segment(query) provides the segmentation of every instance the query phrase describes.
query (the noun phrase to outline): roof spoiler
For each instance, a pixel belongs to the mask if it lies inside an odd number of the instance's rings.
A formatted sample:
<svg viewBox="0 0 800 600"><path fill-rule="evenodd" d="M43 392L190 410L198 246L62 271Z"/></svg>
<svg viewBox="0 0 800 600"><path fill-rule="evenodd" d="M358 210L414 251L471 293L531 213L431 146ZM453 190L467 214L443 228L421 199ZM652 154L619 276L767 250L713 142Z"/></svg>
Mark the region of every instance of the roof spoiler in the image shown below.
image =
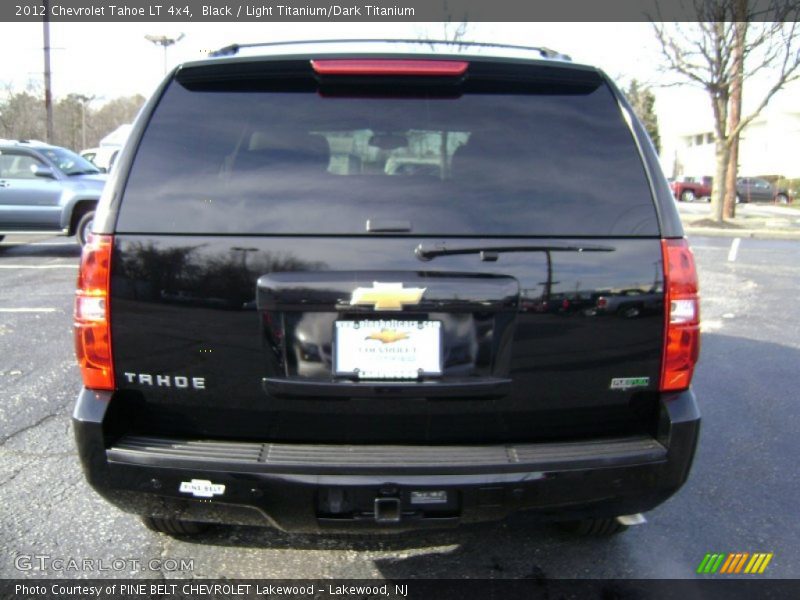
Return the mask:
<svg viewBox="0 0 800 600"><path fill-rule="evenodd" d="M231 44L210 53L210 57L236 56L242 49L265 48L308 44L372 43L401 44L448 45L460 48L476 47L481 48L493 48L531 51L539 54L541 58L572 62L570 56L546 47L513 45L509 44L485 42L470 42L424 39L325 39L321 40L301 40L240 44Z"/></svg>

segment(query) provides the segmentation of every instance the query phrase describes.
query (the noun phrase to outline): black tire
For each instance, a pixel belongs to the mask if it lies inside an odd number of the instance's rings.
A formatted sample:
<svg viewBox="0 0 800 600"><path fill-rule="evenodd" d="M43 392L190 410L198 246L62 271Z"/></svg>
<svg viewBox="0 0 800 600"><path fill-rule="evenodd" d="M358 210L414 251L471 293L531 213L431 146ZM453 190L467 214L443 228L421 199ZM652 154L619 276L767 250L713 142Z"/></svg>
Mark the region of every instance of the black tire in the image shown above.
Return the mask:
<svg viewBox="0 0 800 600"><path fill-rule="evenodd" d="M696 196L693 190L687 189L683 191L682 191L680 199L684 202L693 202L696 198Z"/></svg>
<svg viewBox="0 0 800 600"><path fill-rule="evenodd" d="M200 534L208 529L208 524L198 522L181 520L170 518L146 517L141 517L143 523L149 530L176 536L188 536Z"/></svg>
<svg viewBox="0 0 800 600"><path fill-rule="evenodd" d="M2 240L3 240L5 236L1 235L0 236L0 242L2 242Z"/></svg>
<svg viewBox="0 0 800 600"><path fill-rule="evenodd" d="M614 517L609 518L586 519L575 521L568 521L559 524L562 529L572 534L587 537L605 537L621 533L628 529L628 526L620 523Z"/></svg>
<svg viewBox="0 0 800 600"><path fill-rule="evenodd" d="M738 194L736 194L735 199L735 203L738 204L744 203L744 201L742 197Z"/></svg>
<svg viewBox="0 0 800 600"><path fill-rule="evenodd" d="M88 236L91 231L95 214L94 209L82 215L76 227L75 234L77 240L82 247L88 242Z"/></svg>
<svg viewBox="0 0 800 600"><path fill-rule="evenodd" d="M786 194L780 193L775 196L775 202L779 204L788 204L788 197Z"/></svg>

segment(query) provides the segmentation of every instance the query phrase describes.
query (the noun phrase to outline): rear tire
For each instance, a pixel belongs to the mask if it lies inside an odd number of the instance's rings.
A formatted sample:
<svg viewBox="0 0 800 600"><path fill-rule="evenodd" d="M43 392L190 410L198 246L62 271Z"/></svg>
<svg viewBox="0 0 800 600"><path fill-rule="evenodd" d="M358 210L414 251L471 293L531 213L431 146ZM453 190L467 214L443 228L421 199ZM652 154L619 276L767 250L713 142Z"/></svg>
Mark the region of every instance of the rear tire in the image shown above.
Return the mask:
<svg viewBox="0 0 800 600"><path fill-rule="evenodd" d="M780 193L775 196L775 200L777 204L788 204L788 196L785 194Z"/></svg>
<svg viewBox="0 0 800 600"><path fill-rule="evenodd" d="M693 190L689 190L687 189L682 192L680 197L681 201L686 202L693 202L696 198L696 196Z"/></svg>
<svg viewBox="0 0 800 600"><path fill-rule="evenodd" d="M91 231L95 214L94 209L84 214L77 223L75 236L81 247L85 246L88 240L88 237Z"/></svg>
<svg viewBox="0 0 800 600"><path fill-rule="evenodd" d="M616 518L606 518L586 519L575 521L570 521L559 523L560 527L564 530L572 534L585 537L606 537L624 532L629 527L618 522Z"/></svg>
<svg viewBox="0 0 800 600"><path fill-rule="evenodd" d="M143 523L149 530L176 536L187 536L196 535L201 533L208 529L208 524L204 523L169 518L149 517L141 517Z"/></svg>

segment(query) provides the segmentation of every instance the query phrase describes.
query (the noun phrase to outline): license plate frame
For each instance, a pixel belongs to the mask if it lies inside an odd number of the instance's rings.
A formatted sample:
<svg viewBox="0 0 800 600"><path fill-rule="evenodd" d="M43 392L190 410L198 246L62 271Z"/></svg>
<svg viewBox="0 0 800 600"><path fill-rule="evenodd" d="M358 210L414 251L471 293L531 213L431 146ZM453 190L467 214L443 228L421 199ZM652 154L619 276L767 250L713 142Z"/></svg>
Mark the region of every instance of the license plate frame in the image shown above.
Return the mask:
<svg viewBox="0 0 800 600"><path fill-rule="evenodd" d="M442 321L414 319L373 319L360 319L338 320L334 322L334 341L332 367L334 375L364 380L417 380L428 377L441 377L443 368L442 345Z"/></svg>

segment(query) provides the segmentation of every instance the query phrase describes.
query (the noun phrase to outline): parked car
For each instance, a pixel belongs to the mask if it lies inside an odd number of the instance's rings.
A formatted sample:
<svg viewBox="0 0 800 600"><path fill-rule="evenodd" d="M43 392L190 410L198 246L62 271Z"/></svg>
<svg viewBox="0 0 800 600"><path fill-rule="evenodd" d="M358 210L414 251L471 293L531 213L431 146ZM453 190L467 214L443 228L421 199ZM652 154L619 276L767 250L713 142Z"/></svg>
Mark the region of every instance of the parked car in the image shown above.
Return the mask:
<svg viewBox="0 0 800 600"><path fill-rule="evenodd" d="M92 225L96 206L107 178L94 165L67 149L38 142L4 141L0 143L0 240L7 234L33 233L75 236L81 245L85 244Z"/></svg>
<svg viewBox="0 0 800 600"><path fill-rule="evenodd" d="M81 260L75 311L76 349L83 381L72 421L87 481L104 497L159 532L190 535L210 522L276 526L291 531L396 531L497 519L523 509L586 534L614 534L677 492L689 475L701 421L691 382L700 343L695 264L655 151L627 100L603 72L544 49L446 42L329 42L238 45L175 69L140 113ZM613 290L640 290L630 306L598 316L594 299Z"/></svg>
<svg viewBox="0 0 800 600"><path fill-rule="evenodd" d="M763 178L755 178L743 177L737 179L736 190L736 203L762 201L771 201L782 204L792 203L794 195L793 191L785 188L779 188ZM669 180L670 187L676 200L691 202L700 199L710 200L713 181L712 177L704 177L702 182L690 180Z"/></svg>
<svg viewBox="0 0 800 600"><path fill-rule="evenodd" d="M686 180L671 180L670 185L675 199L685 202L692 202L701 199L709 199L711 195L711 178L704 178L702 182Z"/></svg>
<svg viewBox="0 0 800 600"><path fill-rule="evenodd" d="M759 178L742 177L737 179L736 190L736 198L737 202L772 201L781 204L787 204L793 200L793 196L789 190L784 188L779 188L765 179Z"/></svg>
<svg viewBox="0 0 800 600"><path fill-rule="evenodd" d="M106 173L110 172L122 147L120 146L101 146L93 148L85 149L80 152L81 156L95 165L101 172Z"/></svg>
<svg viewBox="0 0 800 600"><path fill-rule="evenodd" d="M604 292L596 298L594 309L595 314L604 315L615 314L630 318L636 318L646 314L663 310L663 289L657 286L647 290L637 288L615 292Z"/></svg>

